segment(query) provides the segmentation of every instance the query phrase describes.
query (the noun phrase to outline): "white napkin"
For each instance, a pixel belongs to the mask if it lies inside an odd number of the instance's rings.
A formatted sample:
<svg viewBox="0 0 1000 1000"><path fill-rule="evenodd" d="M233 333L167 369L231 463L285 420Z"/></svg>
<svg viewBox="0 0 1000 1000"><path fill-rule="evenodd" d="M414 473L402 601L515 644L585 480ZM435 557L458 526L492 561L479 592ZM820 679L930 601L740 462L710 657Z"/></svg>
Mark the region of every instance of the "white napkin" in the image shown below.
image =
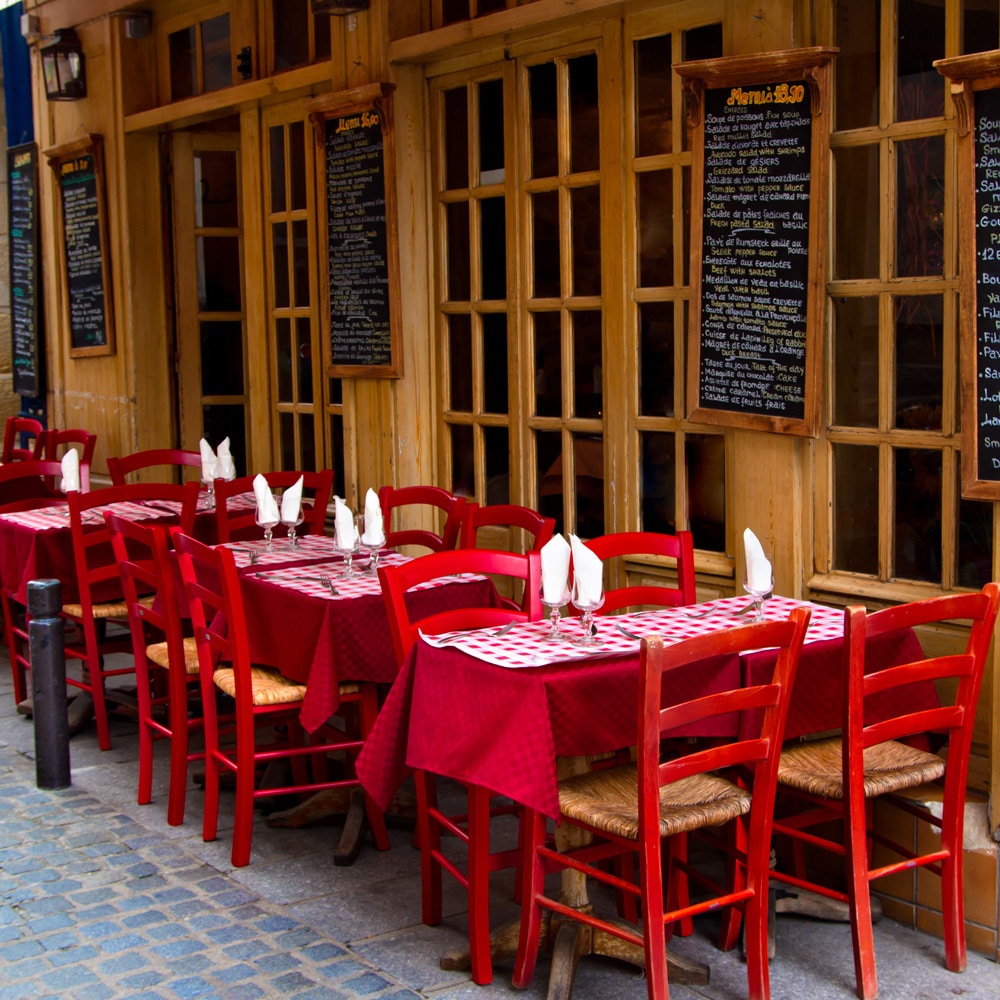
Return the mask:
<svg viewBox="0 0 1000 1000"><path fill-rule="evenodd" d="M747 589L751 592L767 592L771 590L773 583L771 564L765 555L760 542L751 529L746 528L744 532Z"/></svg>
<svg viewBox="0 0 1000 1000"><path fill-rule="evenodd" d="M199 445L201 456L201 479L205 482L212 482L218 475L218 459L215 453L204 437L199 440Z"/></svg>
<svg viewBox="0 0 1000 1000"><path fill-rule="evenodd" d="M257 505L258 519L261 524L277 524L280 520L279 509L265 477L261 474L257 474L252 482Z"/></svg>
<svg viewBox="0 0 1000 1000"><path fill-rule="evenodd" d="M236 474L234 462L230 450L230 440L227 435L220 444L217 451L217 466L216 475L220 478L229 481L236 478Z"/></svg>
<svg viewBox="0 0 1000 1000"><path fill-rule="evenodd" d="M357 541L357 531L355 525L353 513L342 498L334 496L335 506L334 525L335 533L335 543L337 548L344 550L352 549Z"/></svg>
<svg viewBox="0 0 1000 1000"><path fill-rule="evenodd" d="M362 544L366 546L381 546L386 542L382 511L378 496L372 488L368 488L365 499L364 514L364 531L361 537Z"/></svg>
<svg viewBox="0 0 1000 1000"><path fill-rule="evenodd" d="M63 493L80 491L79 454L75 448L69 447L61 460L61 484L60 488Z"/></svg>
<svg viewBox="0 0 1000 1000"><path fill-rule="evenodd" d="M300 511L304 477L300 476L298 480L291 486L284 490L281 500L281 522L292 525L297 519Z"/></svg>
<svg viewBox="0 0 1000 1000"><path fill-rule="evenodd" d="M570 534L570 544L573 560L574 587L577 601L580 605L595 604L601 600L603 593L603 564L599 557L576 536Z"/></svg>
<svg viewBox="0 0 1000 1000"><path fill-rule="evenodd" d="M568 581L571 550L569 545L561 534L555 534L540 550L542 586L542 596L544 601L551 604L565 601L568 593Z"/></svg>

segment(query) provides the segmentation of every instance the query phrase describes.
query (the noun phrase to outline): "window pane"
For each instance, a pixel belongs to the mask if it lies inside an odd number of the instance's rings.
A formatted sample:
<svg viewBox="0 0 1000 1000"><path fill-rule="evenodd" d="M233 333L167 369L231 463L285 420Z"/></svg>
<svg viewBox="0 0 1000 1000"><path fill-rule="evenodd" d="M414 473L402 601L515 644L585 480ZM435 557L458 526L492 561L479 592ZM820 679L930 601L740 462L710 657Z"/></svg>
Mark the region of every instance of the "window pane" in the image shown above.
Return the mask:
<svg viewBox="0 0 1000 1000"><path fill-rule="evenodd" d="M636 101L636 156L645 156L672 152L672 145L671 34L636 41L635 47Z"/></svg>
<svg viewBox="0 0 1000 1000"><path fill-rule="evenodd" d="M896 320L896 426L909 429L942 429L943 376L943 301L941 296L909 296L895 298Z"/></svg>
<svg viewBox="0 0 1000 1000"><path fill-rule="evenodd" d="M510 448L509 433L507 427L483 427L483 436L485 452L486 500L487 505L510 503Z"/></svg>
<svg viewBox="0 0 1000 1000"><path fill-rule="evenodd" d="M507 260L506 238L505 197L483 199L480 203L481 221L482 299L505 299L507 290L506 273Z"/></svg>
<svg viewBox="0 0 1000 1000"><path fill-rule="evenodd" d="M334 479L333 488L335 492L344 490L345 477L344 458L344 440L343 415L333 413L330 417L330 432L331 448L333 455L333 461Z"/></svg>
<svg viewBox="0 0 1000 1000"><path fill-rule="evenodd" d="M312 375L312 347L310 321L305 317L298 317L295 322L297 345L298 369L298 402L309 405L313 400ZM312 421L311 416L309 420L310 432L312 434Z"/></svg>
<svg viewBox="0 0 1000 1000"><path fill-rule="evenodd" d="M466 425L452 425L451 429L452 459L452 493L463 496L475 496L474 459L473 427Z"/></svg>
<svg viewBox="0 0 1000 1000"><path fill-rule="evenodd" d="M558 193L553 191L533 195L531 199L533 223L534 283L533 295L538 298L559 297L561 293L560 272L560 238Z"/></svg>
<svg viewBox="0 0 1000 1000"><path fill-rule="evenodd" d="M682 60L693 60L719 57L723 55L722 27L721 23L714 23L682 32ZM692 149L692 142L693 129L689 116L684 115L684 149Z"/></svg>
<svg viewBox="0 0 1000 1000"><path fill-rule="evenodd" d="M876 278L879 272L879 223L880 215L879 192L878 148L874 144L865 146L834 150L836 248L834 266L834 277L839 279L856 278Z"/></svg>
<svg viewBox="0 0 1000 1000"><path fill-rule="evenodd" d="M442 0L441 7L442 12L441 17L441 26L445 26L449 24L469 19L469 0Z"/></svg>
<svg viewBox="0 0 1000 1000"><path fill-rule="evenodd" d="M242 305L239 245L239 239L235 236L198 236L196 240L198 260L199 307L204 311L239 311Z"/></svg>
<svg viewBox="0 0 1000 1000"><path fill-rule="evenodd" d="M597 185L571 190L573 265L573 294L579 296L596 296L601 294L601 240L600 217L600 189Z"/></svg>
<svg viewBox="0 0 1000 1000"><path fill-rule="evenodd" d="M315 426L313 413L300 413L298 417L300 444L299 454L293 468L311 470L317 469L315 441Z"/></svg>
<svg viewBox="0 0 1000 1000"><path fill-rule="evenodd" d="M536 462L536 473L539 486L539 496L535 506L543 515L555 518L556 522L555 531L560 532L566 530L563 514L562 437L560 432L535 432Z"/></svg>
<svg viewBox="0 0 1000 1000"><path fill-rule="evenodd" d="M284 128L281 124L269 128L269 153L271 182L270 186L271 194L270 212L282 212L286 210Z"/></svg>
<svg viewBox="0 0 1000 1000"><path fill-rule="evenodd" d="M293 243L292 248L293 257L294 299L294 304L299 307L307 307L310 302L310 277L308 245L308 222L304 219L299 219L292 222L291 227Z"/></svg>
<svg viewBox="0 0 1000 1000"><path fill-rule="evenodd" d="M902 276L943 275L944 205L944 136L936 136L897 143L895 147L897 156L897 275Z"/></svg>
<svg viewBox="0 0 1000 1000"><path fill-rule="evenodd" d="M222 441L227 436L230 440L230 448L238 476L246 474L246 433L244 409L242 405L211 404L203 407L203 428L206 439L210 441Z"/></svg>
<svg viewBox="0 0 1000 1000"><path fill-rule="evenodd" d="M503 107L503 86L502 79L481 83L479 87L479 104L480 184L499 183L504 180L504 130Z"/></svg>
<svg viewBox="0 0 1000 1000"><path fill-rule="evenodd" d="M239 211L236 156L234 152L197 150L194 155L195 189L195 226L200 227L239 227Z"/></svg>
<svg viewBox="0 0 1000 1000"><path fill-rule="evenodd" d="M278 401L283 402L294 402L291 321L284 317L275 318L276 354Z"/></svg>
<svg viewBox="0 0 1000 1000"><path fill-rule="evenodd" d="M979 0L963 0L962 5L963 44L962 49L963 54L986 51L996 48L1000 45L1000 19L996 5L991 7L983 5Z"/></svg>
<svg viewBox="0 0 1000 1000"><path fill-rule="evenodd" d="M297 466L295 446L295 414L288 412L283 412L278 415L279 434L280 464L280 469L293 469Z"/></svg>
<svg viewBox="0 0 1000 1000"><path fill-rule="evenodd" d="M645 287L670 286L674 285L673 264L673 203L672 170L638 174L637 207L639 231L639 285Z"/></svg>
<svg viewBox="0 0 1000 1000"><path fill-rule="evenodd" d="M878 424L878 300L874 298L842 298L834 299L834 423L840 425L874 427Z"/></svg>
<svg viewBox="0 0 1000 1000"><path fill-rule="evenodd" d="M573 435L576 497L576 534L583 538L595 537L604 533L604 464L603 439L599 436Z"/></svg>
<svg viewBox="0 0 1000 1000"><path fill-rule="evenodd" d="M529 71L530 89L531 153L531 177L558 176L556 79L556 67L552 62L531 67Z"/></svg>
<svg viewBox="0 0 1000 1000"><path fill-rule="evenodd" d="M296 210L302 210L307 207L306 160L307 153L305 128L302 120L289 123L289 140L291 195L291 209Z"/></svg>
<svg viewBox="0 0 1000 1000"><path fill-rule="evenodd" d="M170 85L171 101L177 101L197 95L197 52L196 29L193 25L189 27L172 33L168 37Z"/></svg>
<svg viewBox="0 0 1000 1000"><path fill-rule="evenodd" d="M855 0L836 0L836 44L839 48L834 76L836 91L836 129L850 129L877 124L879 99L879 50L880 0L868 3L859 3Z"/></svg>
<svg viewBox="0 0 1000 1000"><path fill-rule="evenodd" d="M956 579L959 586L978 589L994 578L992 569L993 559L993 504L983 501L959 499ZM960 496L960 477L956 476L956 496Z"/></svg>
<svg viewBox="0 0 1000 1000"><path fill-rule="evenodd" d="M576 172L597 170L600 164L599 115L597 85L598 62L596 54L589 54L569 60L570 113L571 171Z"/></svg>
<svg viewBox="0 0 1000 1000"><path fill-rule="evenodd" d="M507 413L509 405L508 399L507 314L490 314L482 315L483 343L483 361L484 411L492 413Z"/></svg>
<svg viewBox="0 0 1000 1000"><path fill-rule="evenodd" d="M224 14L201 23L204 91L207 92L232 86L232 60L230 46L229 14Z"/></svg>
<svg viewBox="0 0 1000 1000"><path fill-rule="evenodd" d="M894 551L894 576L936 583L941 582L941 555L942 457L940 451L924 449L896 449L894 453L895 461L895 517L896 533Z"/></svg>
<svg viewBox="0 0 1000 1000"><path fill-rule="evenodd" d="M315 44L315 54L314 61L319 62L331 59L331 25L335 19L325 15L313 15L313 25Z"/></svg>
<svg viewBox="0 0 1000 1000"><path fill-rule="evenodd" d="M689 524L696 548L725 553L725 438L721 435L688 434L685 441L685 457L688 485Z"/></svg>
<svg viewBox="0 0 1000 1000"><path fill-rule="evenodd" d="M600 312L572 312L574 339L574 414L578 417L600 418L602 411L602 325Z"/></svg>
<svg viewBox="0 0 1000 1000"><path fill-rule="evenodd" d="M674 412L674 383L675 375L674 352L674 305L670 302L642 303L639 307L640 334L639 385L642 414L656 416L672 416Z"/></svg>
<svg viewBox="0 0 1000 1000"><path fill-rule="evenodd" d="M469 315L454 315L447 317L449 341L450 394L449 409L471 412L473 408L472 386L473 388L472 372L471 325Z"/></svg>
<svg viewBox="0 0 1000 1000"><path fill-rule="evenodd" d="M272 267L274 286L274 305L278 308L287 308L290 303L290 293L288 269L288 228L285 222L279 222L272 225L272 254L273 260Z"/></svg>
<svg viewBox="0 0 1000 1000"><path fill-rule="evenodd" d="M833 448L834 470L834 542L833 569L875 575L878 571L878 449L874 447L837 444Z"/></svg>
<svg viewBox="0 0 1000 1000"><path fill-rule="evenodd" d="M642 530L673 534L676 530L676 447L675 434L645 433L640 435L642 457L641 462L641 492Z"/></svg>
<svg viewBox="0 0 1000 1000"><path fill-rule="evenodd" d="M444 91L444 112L445 176L444 185L445 189L454 189L468 187L468 142L467 91L464 87Z"/></svg>
<svg viewBox="0 0 1000 1000"><path fill-rule="evenodd" d="M222 395L242 395L244 390L243 375L243 336L242 323L238 321L203 321L199 324L201 348L202 394L211 396Z"/></svg>
<svg viewBox="0 0 1000 1000"><path fill-rule="evenodd" d="M310 15L310 8L307 0L273 0L272 18L275 59L275 71L307 64L309 60L308 41L308 23Z"/></svg>
<svg viewBox="0 0 1000 1000"><path fill-rule="evenodd" d="M560 416L562 411L561 406L562 393L561 388L561 348L560 317L558 313L538 313L534 315L535 369L535 413L540 416Z"/></svg>
<svg viewBox="0 0 1000 1000"><path fill-rule="evenodd" d="M924 0L898 0L897 120L909 120L942 116L944 111L945 82L932 63L945 55L945 3L929 3Z"/></svg>
<svg viewBox="0 0 1000 1000"><path fill-rule="evenodd" d="M471 298L470 282L469 206L467 202L446 205L448 246L447 251L448 275L448 298L453 301L467 301Z"/></svg>

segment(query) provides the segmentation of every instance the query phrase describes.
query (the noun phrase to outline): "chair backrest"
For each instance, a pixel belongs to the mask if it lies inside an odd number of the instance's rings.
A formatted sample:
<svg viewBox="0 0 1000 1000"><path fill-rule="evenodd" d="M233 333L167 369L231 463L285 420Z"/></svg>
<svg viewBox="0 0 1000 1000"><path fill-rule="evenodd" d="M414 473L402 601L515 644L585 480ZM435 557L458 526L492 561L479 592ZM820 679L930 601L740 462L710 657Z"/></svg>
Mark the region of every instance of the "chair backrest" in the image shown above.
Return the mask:
<svg viewBox="0 0 1000 1000"><path fill-rule="evenodd" d="M386 485L381 487L378 494L384 521L387 546L394 547L409 545L420 545L436 552L454 549L458 542L466 499L455 495L440 487L420 485L396 487ZM392 510L412 505L420 505L438 508L444 515L444 524L439 534L427 529L409 528L392 530Z"/></svg>
<svg viewBox="0 0 1000 1000"><path fill-rule="evenodd" d="M990 581L981 592L949 595L913 602L870 613L862 606L847 607L845 614L844 664L847 681L844 724L845 769L853 783L863 782L863 749L888 740L902 740L923 733L948 734L947 766L956 776L946 778L946 795L964 795L978 696L1000 602L1000 584ZM966 621L972 625L964 651L928 657L915 661L866 671L866 639L889 633ZM940 707L909 713L892 715L893 691L916 682L935 681L943 700ZM878 697L880 722L865 725L865 704ZM954 698L945 696L948 689L954 689Z"/></svg>
<svg viewBox="0 0 1000 1000"><path fill-rule="evenodd" d="M43 457L49 461L59 461L69 447L78 446L81 467L85 465L89 467L92 463L96 447L97 435L91 432L81 429L50 429L43 434Z"/></svg>
<svg viewBox="0 0 1000 1000"><path fill-rule="evenodd" d="M640 646L639 728L638 748L639 814L640 838L647 847L660 845L660 786L722 769L739 768L752 780L753 802L750 829L751 843L762 849L769 849L778 764L794 679L810 614L808 608L798 607L788 619L728 628L667 645L658 637L643 639ZM703 695L684 702L670 704L673 689L669 672L715 657L738 655L748 650L774 647L778 652L771 681ZM692 752L661 762L661 740L678 727L736 713L738 719L754 719L754 725L742 724L737 739L707 746L698 743Z"/></svg>
<svg viewBox="0 0 1000 1000"><path fill-rule="evenodd" d="M263 474L271 490L284 490L294 485L301 476L303 480L302 508L304 520L297 534L323 534L327 511L333 488L333 470L316 471L289 471L269 472ZM263 530L256 525L255 507L235 506L230 502L231 498L245 494L253 494L253 476L245 476L229 481L215 480L216 523L219 542L233 541L262 537Z"/></svg>
<svg viewBox="0 0 1000 1000"><path fill-rule="evenodd" d="M679 531L674 535L652 532L623 532L605 535L588 540L585 544L605 563L615 558L646 555L671 557L676 560L677 587L656 584L627 586L606 590L604 604L600 610L600 614L608 614L623 607L647 606L670 607L696 603L693 543L690 531Z"/></svg>
<svg viewBox="0 0 1000 1000"><path fill-rule="evenodd" d="M6 420L2 455L0 459L3 463L43 457L38 450L42 442L44 428L41 422L33 418L14 416L9 416ZM27 437L34 438L29 447L23 438Z"/></svg>
<svg viewBox="0 0 1000 1000"><path fill-rule="evenodd" d="M521 530L525 533L528 544L516 548L522 551L540 550L543 545L551 539L555 526L555 519L543 515L529 507L511 504L501 504L481 506L476 501L467 501L464 509L460 544L462 548L477 548L477 531L483 527L501 527Z"/></svg>
<svg viewBox="0 0 1000 1000"><path fill-rule="evenodd" d="M513 621L539 620L542 616L540 597L541 574L539 553L535 552L522 554L482 549L459 549L429 554L399 565L380 566L378 571L398 663L402 663L417 638L418 630L431 634L447 631L501 625ZM497 605L466 607L437 612L419 618L413 617L406 599L406 592L420 583L461 573L472 573L504 577L520 583L524 587L525 600L523 609Z"/></svg>
<svg viewBox="0 0 1000 1000"><path fill-rule="evenodd" d="M5 506L11 502L34 499L47 498L61 501L65 499L58 491L58 485L61 474L61 463L30 459L23 459L0 466L0 502ZM81 485L86 486L81 470ZM54 479L56 486L51 485Z"/></svg>
<svg viewBox="0 0 1000 1000"><path fill-rule="evenodd" d="M107 459L108 471L113 485L125 485L128 477L131 473L149 468L171 467L170 481L174 481L177 469L183 473L184 467L192 467L200 471L201 465L200 452L168 448L159 448L140 451L123 456L112 456Z"/></svg>

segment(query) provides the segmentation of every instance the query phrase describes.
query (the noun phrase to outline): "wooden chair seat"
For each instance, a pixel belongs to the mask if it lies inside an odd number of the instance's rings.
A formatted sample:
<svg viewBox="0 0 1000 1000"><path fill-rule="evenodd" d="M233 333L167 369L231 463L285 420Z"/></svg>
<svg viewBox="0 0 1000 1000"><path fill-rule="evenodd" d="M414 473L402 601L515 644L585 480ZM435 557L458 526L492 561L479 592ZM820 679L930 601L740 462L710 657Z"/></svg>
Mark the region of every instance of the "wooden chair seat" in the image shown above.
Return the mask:
<svg viewBox="0 0 1000 1000"><path fill-rule="evenodd" d="M942 758L923 750L895 741L887 741L864 749L864 793L866 798L915 787L943 776L947 764ZM779 768L779 783L815 795L837 799L843 799L843 747L840 737L790 747L782 752Z"/></svg>
<svg viewBox="0 0 1000 1000"><path fill-rule="evenodd" d="M560 812L563 816L581 824L637 841L640 834L638 811L638 770L635 764L595 771L565 779L559 783ZM717 826L750 812L752 795L731 781L714 774L698 774L676 781L660 788L660 836L664 837L708 826Z"/></svg>
<svg viewBox="0 0 1000 1000"><path fill-rule="evenodd" d="M184 665L186 674L195 675L199 674L199 661L195 637L184 637L183 642ZM146 657L157 665L165 669L170 669L171 665L167 642L159 642L146 645Z"/></svg>
<svg viewBox="0 0 1000 1000"><path fill-rule="evenodd" d="M305 694L306 686L288 680L275 670L266 667L252 666L249 671L252 690L251 700L253 705L260 706L300 702ZM235 674L233 668L221 667L216 669L213 675L214 682L219 689L231 697L235 697L236 691Z"/></svg>
<svg viewBox="0 0 1000 1000"><path fill-rule="evenodd" d="M117 618L126 619L128 615L128 604L124 601L116 601L92 604L89 610L92 617L96 619L112 619ZM82 604L76 603L62 605L62 612L69 617L79 619L83 617L85 613ZM141 598L140 603L147 607L151 607L153 598Z"/></svg>

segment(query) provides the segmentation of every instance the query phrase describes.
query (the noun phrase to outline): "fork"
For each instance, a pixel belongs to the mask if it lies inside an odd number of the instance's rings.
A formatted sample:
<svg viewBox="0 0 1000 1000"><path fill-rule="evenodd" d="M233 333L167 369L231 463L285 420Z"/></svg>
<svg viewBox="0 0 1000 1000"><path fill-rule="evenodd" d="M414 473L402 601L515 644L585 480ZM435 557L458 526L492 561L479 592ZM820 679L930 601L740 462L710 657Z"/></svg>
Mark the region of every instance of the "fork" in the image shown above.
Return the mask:
<svg viewBox="0 0 1000 1000"><path fill-rule="evenodd" d="M615 626L621 634L632 640L640 641L643 637L627 629L619 623L615 622Z"/></svg>
<svg viewBox="0 0 1000 1000"><path fill-rule="evenodd" d="M320 585L327 587L332 596L339 596L339 592L333 583L331 577L323 573L319 578Z"/></svg>

